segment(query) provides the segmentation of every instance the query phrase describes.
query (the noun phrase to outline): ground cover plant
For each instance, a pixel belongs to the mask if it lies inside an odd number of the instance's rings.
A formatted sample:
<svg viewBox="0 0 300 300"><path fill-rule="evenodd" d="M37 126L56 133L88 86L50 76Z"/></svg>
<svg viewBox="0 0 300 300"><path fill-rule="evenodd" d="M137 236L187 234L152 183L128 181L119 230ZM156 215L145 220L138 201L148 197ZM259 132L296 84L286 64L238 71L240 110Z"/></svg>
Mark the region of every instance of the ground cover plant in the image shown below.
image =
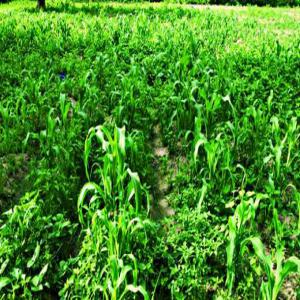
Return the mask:
<svg viewBox="0 0 300 300"><path fill-rule="evenodd" d="M0 5L0 291L0 299L299 299L300 163L300 11L296 8L203 8L166 4L133 4L48 1L46 11L36 10L36 1L15 1Z"/></svg>

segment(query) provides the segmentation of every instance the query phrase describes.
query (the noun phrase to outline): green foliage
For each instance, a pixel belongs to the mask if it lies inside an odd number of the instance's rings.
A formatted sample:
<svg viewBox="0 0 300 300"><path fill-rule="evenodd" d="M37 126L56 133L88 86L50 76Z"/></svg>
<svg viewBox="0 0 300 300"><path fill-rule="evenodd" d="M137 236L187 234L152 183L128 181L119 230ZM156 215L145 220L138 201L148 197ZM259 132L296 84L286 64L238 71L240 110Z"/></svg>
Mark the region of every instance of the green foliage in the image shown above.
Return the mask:
<svg viewBox="0 0 300 300"><path fill-rule="evenodd" d="M121 128L114 127L114 135L112 136L107 128L103 126L99 126L90 130L85 143L84 160L86 175L89 181L88 183L84 185L79 196L78 203L79 221L84 224L83 215L83 209L87 210L93 214L95 209L84 204L87 192L92 192L94 195L89 204L96 205L96 209L103 206L108 210L114 211L125 210L132 214L140 214L143 203L142 197L144 193L146 210L148 211L150 206L148 193L141 184L138 174L130 170L127 165L125 160L126 156L125 127ZM93 137L96 137L101 147L101 151L105 153L97 164L92 170L92 174L89 173L89 159L91 152ZM90 181L94 174L98 177L99 183ZM131 145L126 144L130 148Z"/></svg>
<svg viewBox="0 0 300 300"><path fill-rule="evenodd" d="M163 226L165 232L157 244L155 251L156 260L160 261L159 266L159 277L158 290L165 291L167 286L172 299L190 299L205 298L209 295L214 294L220 287L223 281L223 277L218 271L224 263L225 256L223 244L223 235L226 227L217 224L217 218L207 213L199 213L199 211L190 209L185 209L172 219L164 221ZM209 266L214 264L215 268Z"/></svg>
<svg viewBox="0 0 300 300"><path fill-rule="evenodd" d="M276 7L277 6L296 6L300 4L299 0L179 0L173 2L180 3L199 4L203 4L224 5L248 5L267 6L272 6Z"/></svg>
<svg viewBox="0 0 300 300"><path fill-rule="evenodd" d="M229 228L229 240L227 248L227 275L226 284L230 295L231 295L237 270L238 259L245 256L245 251L249 243L252 244L255 254L261 262L263 270L267 276L267 281L262 283L260 289L260 295L261 299L277 299L280 290L286 277L292 272L296 272L300 275L300 260L294 256L290 257L283 265L284 257L284 244L282 239L283 235L283 227L278 218L278 213L276 209L273 210L273 225L275 233L275 239L276 251L274 256L276 257L275 267L272 261L272 255L265 255L265 248L259 237L251 237L254 231L253 229L255 218L255 213L258 207L260 200L267 197L264 195L257 195L255 203L251 197L247 202L242 199L242 202L236 208L234 216L230 217L228 222ZM260 272L256 272L260 275Z"/></svg>
<svg viewBox="0 0 300 300"><path fill-rule="evenodd" d="M300 162L299 89L300 83L299 10L295 8L219 7L195 9L187 6L145 3L131 4L61 1L48 1L46 12L36 11L36 1L15 1L0 6L0 210L9 212L1 216L0 243L0 298L125 299L196 299L203 298L258 299L261 290L261 297L277 298L290 287L295 298L299 276L296 267L299 255L300 205ZM297 272L279 280L281 270ZM272 268L265 261L281 262ZM74 228L78 219L81 228Z"/></svg>
<svg viewBox="0 0 300 300"><path fill-rule="evenodd" d="M0 249L0 286L3 299L29 299L39 297L42 293L46 293L57 288L57 281L58 261L66 256L71 247L66 242L62 248L61 241L68 238L74 234L75 230L75 226L61 214L51 215L46 214L43 210L43 203L39 198L39 194L27 194L20 200L20 204L15 206L10 210L4 213L1 218L0 237L1 244Z"/></svg>
<svg viewBox="0 0 300 300"><path fill-rule="evenodd" d="M260 239L255 237L245 240L243 244L243 248L246 248L247 243L251 243L253 247L255 254L261 262L263 270L267 277L267 282L263 281L260 288L261 298L268 300L273 300L277 299L280 290L286 278L290 273L295 272L300 273L300 261L297 257L293 256L288 258L289 259L284 260L284 252L282 248L283 247L276 249L275 256L275 263L273 263L271 255L266 255L264 246ZM243 254L244 249L241 253Z"/></svg>
<svg viewBox="0 0 300 300"><path fill-rule="evenodd" d="M203 4L224 5L247 5L268 6L295 6L300 5L300 4L299 0L156 0L148 1L151 2L164 2L171 3L192 4ZM138 0L118 0L115 2L128 3L137 3L142 2L144 1Z"/></svg>
<svg viewBox="0 0 300 300"><path fill-rule="evenodd" d="M229 241L226 249L227 255L227 272L226 285L228 289L230 295L231 295L234 283L237 270L238 261L241 256L241 246L244 242L244 241L251 232L247 226L247 222L253 228L255 221L255 214L261 199L265 198L265 195L257 195L255 201L251 196L249 200L245 200L242 191L241 196L241 203L236 207L235 211L234 216L230 217L228 221L229 233Z"/></svg>
<svg viewBox="0 0 300 300"><path fill-rule="evenodd" d="M71 276L67 281L61 295L63 299L71 299L75 296L85 299L89 299L93 297L100 297L104 299L124 299L128 293L140 293L144 299L149 299L148 293L140 283L139 276L140 266L134 254L136 249L140 247L147 247L147 227L151 227L151 222L145 218L149 205L147 192L141 184L137 173L133 173L126 165L126 145L125 128L114 128L114 134L111 135L109 129L104 126L99 126L90 130L85 143L84 159L87 178L91 180L84 185L79 196L78 203L79 220L85 228L84 232L85 236L79 253L75 261L75 265ZM99 162L94 162L95 166L89 171L89 160L92 149L92 143L95 136L100 145L100 153L103 153ZM96 177L98 182L91 181L92 177ZM143 214L142 207L147 208ZM143 198L147 199L143 205ZM73 258L70 265L74 262Z"/></svg>

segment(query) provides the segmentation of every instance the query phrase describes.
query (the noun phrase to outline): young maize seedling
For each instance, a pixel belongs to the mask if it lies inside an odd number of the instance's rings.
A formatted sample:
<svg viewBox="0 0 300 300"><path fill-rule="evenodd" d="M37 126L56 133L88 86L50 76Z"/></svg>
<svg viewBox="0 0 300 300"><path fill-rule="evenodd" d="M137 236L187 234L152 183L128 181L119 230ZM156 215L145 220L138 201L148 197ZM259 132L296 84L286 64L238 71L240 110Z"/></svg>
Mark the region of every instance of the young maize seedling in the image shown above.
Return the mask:
<svg viewBox="0 0 300 300"><path fill-rule="evenodd" d="M149 195L141 184L138 174L129 169L125 161L126 152L125 135L125 128L114 128L114 136L111 135L108 129L103 126L99 126L91 129L85 142L84 161L86 173L89 182L85 184L81 191L78 202L78 209L81 222L83 222L83 209L92 212L89 208L91 205L94 206L104 205L108 209L115 211L121 208L125 208L130 210L134 209L136 214L140 212L142 204L142 199L141 194L144 194L146 199L146 209L149 210ZM98 165L97 163L97 172L90 174L88 170L89 163L89 159L91 152L92 141L95 136L101 145L101 151L105 153ZM94 194L88 205L84 203L89 191ZM100 174L99 183L91 181L91 176L95 175L95 173Z"/></svg>
<svg viewBox="0 0 300 300"><path fill-rule="evenodd" d="M290 122L288 127L287 136L288 152L287 156L286 165L288 167L290 167L293 161L297 156L297 150L296 153L294 156L292 154L294 150L295 152L295 148L297 145L298 141L300 137L300 133L297 134L297 129L299 133L299 128L297 125L297 118L295 117L293 117Z"/></svg>
<svg viewBox="0 0 300 300"><path fill-rule="evenodd" d="M245 238L245 234L247 230L246 224L249 222L252 227L253 225L256 211L258 207L260 200L267 198L262 194L257 194L255 201L251 198L247 201L242 198L241 203L237 206L235 211L234 216L229 217L228 223L229 227L229 242L226 249L227 255L227 272L226 285L228 289L230 295L231 295L235 278L237 258L240 253L242 243Z"/></svg>
<svg viewBox="0 0 300 300"><path fill-rule="evenodd" d="M252 237L245 240L241 248L242 255L250 242L255 253L261 263L267 277L267 281L263 281L261 285L260 291L261 295L261 299L266 300L276 300L286 277L291 273L296 272L300 275L300 260L294 256L290 257L286 260L284 260L284 252L282 247L276 248L275 259L275 265L273 262L271 256L265 253L265 248L260 238L256 237Z"/></svg>
<svg viewBox="0 0 300 300"><path fill-rule="evenodd" d="M105 299L117 300L122 299L129 293L140 293L144 299L149 299L148 294L144 288L138 284L138 264L135 257L132 253L138 235L140 239L139 242L147 243L146 226L151 225L147 219L142 219L142 198L146 197L147 213L149 207L148 194L141 184L138 174L131 171L126 165L126 147L125 128L115 128L113 136L105 126L98 126L90 130L85 143L84 159L85 169L89 182L84 185L79 196L78 203L79 220L87 229L83 247L78 257L84 262L73 274L70 280L77 282L77 276L83 280L89 280L90 272L98 271L99 275L94 281L94 286L87 286L85 292L88 298L97 292ZM88 167L92 149L92 140L95 136L99 143L102 156L99 163L95 164L96 169L90 173ZM68 299L68 284L61 292ZM85 265L91 269L87 271ZM88 194L92 195L88 199ZM134 282L129 283L130 279Z"/></svg>

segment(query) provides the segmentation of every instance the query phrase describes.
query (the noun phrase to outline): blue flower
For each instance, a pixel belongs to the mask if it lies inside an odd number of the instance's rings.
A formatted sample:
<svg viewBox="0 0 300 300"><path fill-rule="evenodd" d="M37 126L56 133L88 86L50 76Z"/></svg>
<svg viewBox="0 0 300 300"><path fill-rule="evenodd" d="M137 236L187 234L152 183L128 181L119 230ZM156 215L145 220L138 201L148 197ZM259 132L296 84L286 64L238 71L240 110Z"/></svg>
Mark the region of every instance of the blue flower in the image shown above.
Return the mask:
<svg viewBox="0 0 300 300"><path fill-rule="evenodd" d="M66 78L66 74L63 72L59 74L60 79L63 80Z"/></svg>

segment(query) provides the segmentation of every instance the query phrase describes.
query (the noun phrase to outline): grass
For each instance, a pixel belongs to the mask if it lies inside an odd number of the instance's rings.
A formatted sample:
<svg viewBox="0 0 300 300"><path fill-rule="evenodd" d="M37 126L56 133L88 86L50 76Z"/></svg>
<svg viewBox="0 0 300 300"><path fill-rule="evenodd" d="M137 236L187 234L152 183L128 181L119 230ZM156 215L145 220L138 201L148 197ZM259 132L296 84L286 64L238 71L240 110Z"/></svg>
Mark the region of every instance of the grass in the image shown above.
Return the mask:
<svg viewBox="0 0 300 300"><path fill-rule="evenodd" d="M257 299L297 298L299 293L300 156L300 95L299 8L196 6L162 3L105 3L49 2L46 12L36 12L34 1L14 1L0 6L0 211L0 299L99 299ZM162 203L172 214L160 213Z"/></svg>

